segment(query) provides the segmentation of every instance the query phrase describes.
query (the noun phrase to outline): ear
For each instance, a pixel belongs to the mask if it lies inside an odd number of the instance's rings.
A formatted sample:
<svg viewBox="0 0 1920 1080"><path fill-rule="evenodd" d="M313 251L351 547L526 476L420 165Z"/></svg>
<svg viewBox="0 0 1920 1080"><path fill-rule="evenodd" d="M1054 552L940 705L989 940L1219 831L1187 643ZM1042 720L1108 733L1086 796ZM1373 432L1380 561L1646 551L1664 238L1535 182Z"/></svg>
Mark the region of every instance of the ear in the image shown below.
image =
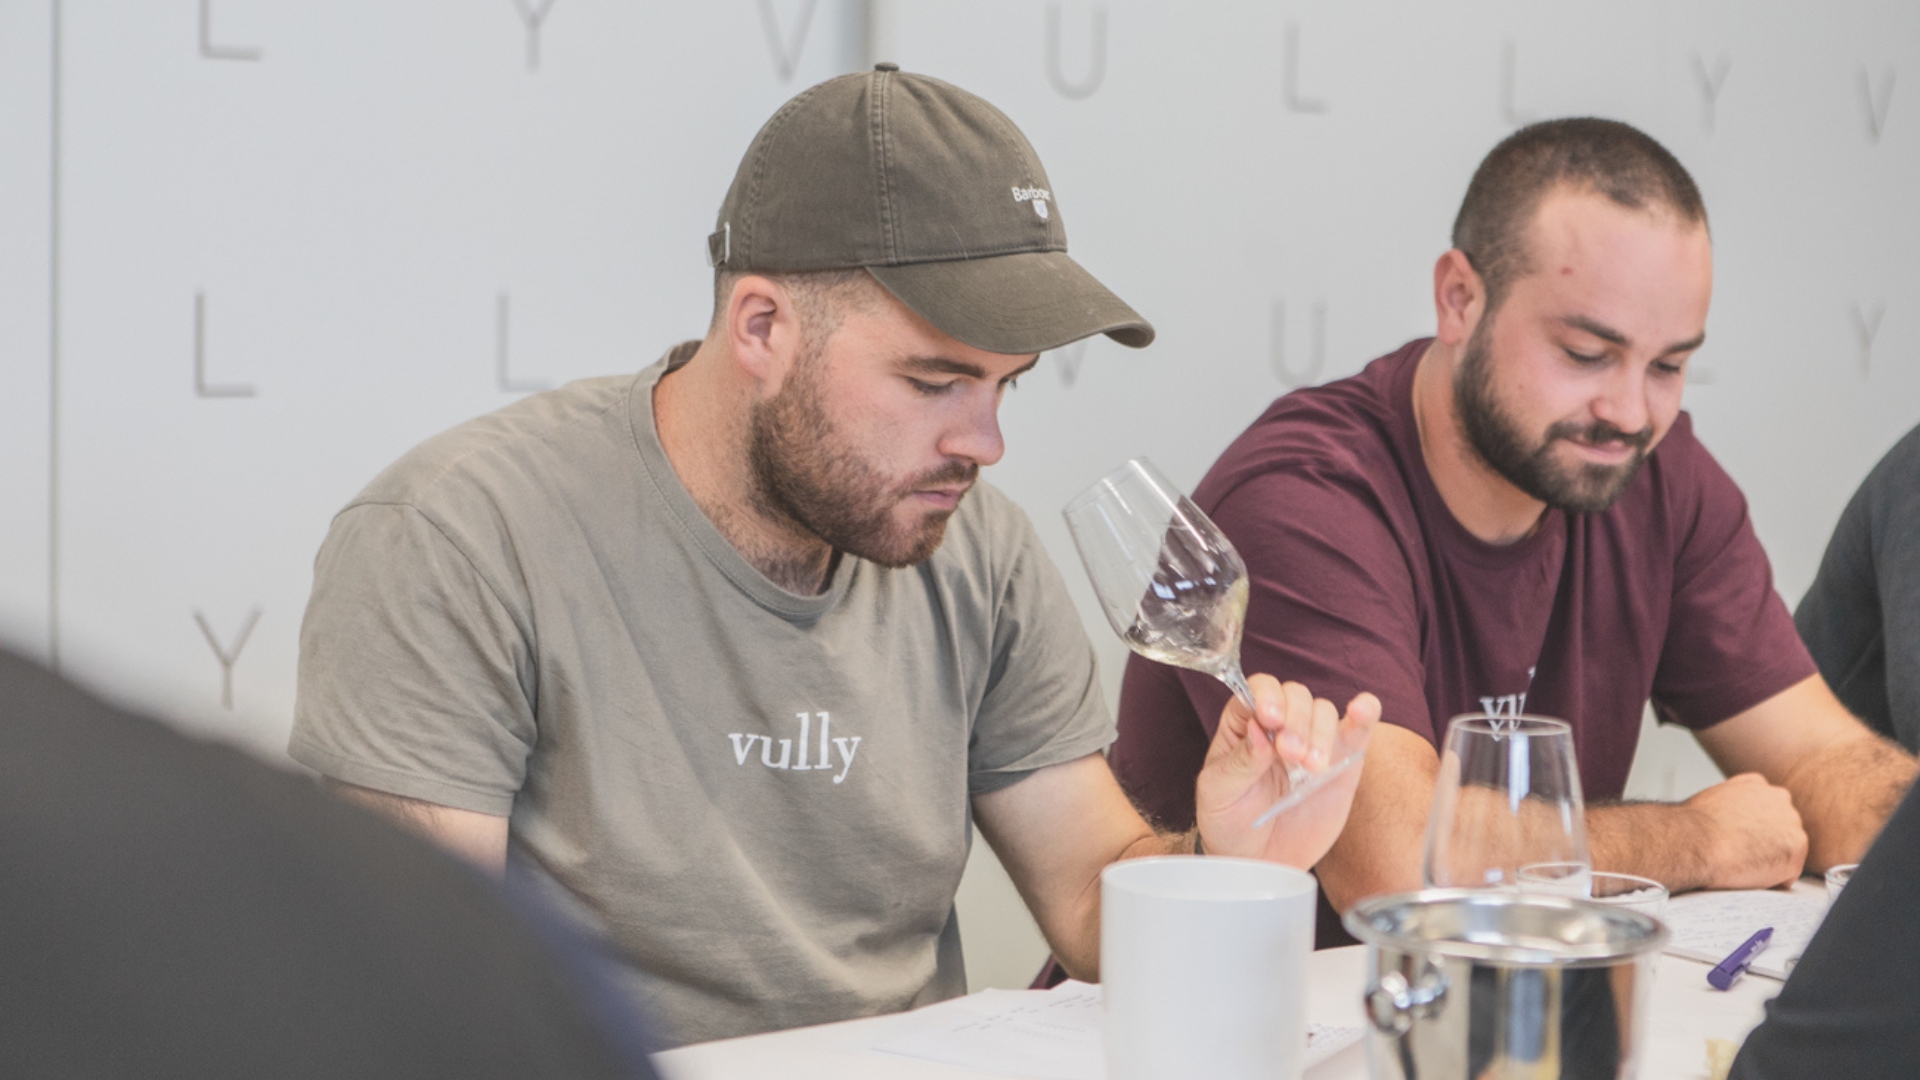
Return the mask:
<svg viewBox="0 0 1920 1080"><path fill-rule="evenodd" d="M1486 294L1484 283L1463 252L1456 248L1441 255L1434 268L1434 297L1436 316L1436 339L1450 346L1459 346L1468 341L1484 311Z"/></svg>
<svg viewBox="0 0 1920 1080"><path fill-rule="evenodd" d="M762 394L770 396L778 392L799 354L803 342L800 321L790 293L777 282L767 277L749 274L736 279L726 308L724 330L735 362L746 375L760 386Z"/></svg>

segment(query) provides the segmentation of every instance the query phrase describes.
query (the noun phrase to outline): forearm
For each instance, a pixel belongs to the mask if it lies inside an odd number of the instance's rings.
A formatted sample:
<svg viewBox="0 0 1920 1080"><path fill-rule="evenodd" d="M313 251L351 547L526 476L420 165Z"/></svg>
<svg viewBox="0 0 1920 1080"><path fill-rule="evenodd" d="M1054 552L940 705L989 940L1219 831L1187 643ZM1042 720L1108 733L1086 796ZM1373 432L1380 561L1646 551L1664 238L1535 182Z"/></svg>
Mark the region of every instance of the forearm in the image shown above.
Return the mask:
<svg viewBox="0 0 1920 1080"><path fill-rule="evenodd" d="M1866 735L1825 748L1795 767L1784 780L1808 832L1808 869L1819 871L1835 865L1858 862L1915 780L1916 764L1913 756L1883 738Z"/></svg>
<svg viewBox="0 0 1920 1080"><path fill-rule="evenodd" d="M1424 883L1423 866L1426 812L1402 801L1406 790L1398 785L1371 785L1364 781L1345 830L1314 869L1329 904L1342 914L1360 902L1372 897L1421 889Z"/></svg>
<svg viewBox="0 0 1920 1080"><path fill-rule="evenodd" d="M1355 797L1341 834L1314 869L1330 905L1342 913L1368 897L1422 888L1425 832L1439 765L1437 756L1425 737L1397 726L1382 724L1374 734Z"/></svg>
<svg viewBox="0 0 1920 1080"><path fill-rule="evenodd" d="M1757 889L1784 885L1798 878L1804 870L1809 839L1788 788L1771 784L1759 773L1742 773L1700 791L1679 805L1650 803L1602 805L1590 808L1587 816L1589 845L1596 869L1634 873L1660 881L1674 892L1700 888Z"/></svg>
<svg viewBox="0 0 1920 1080"><path fill-rule="evenodd" d="M1914 778L1917 769L1912 756L1867 728L1846 711L1819 675L1812 676L1735 716L1695 733L1701 744L1728 775L1756 773L1778 788L1781 800L1792 809L1796 828L1802 830L1805 866L1818 870L1860 859ZM1743 821L1730 815L1723 824L1737 830Z"/></svg>
<svg viewBox="0 0 1920 1080"><path fill-rule="evenodd" d="M1042 931L1059 962L1071 977L1092 983L1099 980L1101 881L1097 874L1074 898L1070 905L1054 905L1058 915L1043 922ZM1166 855L1191 855L1195 850L1197 829L1182 833L1147 833L1122 849L1107 865L1127 859ZM1028 897L1029 907L1037 913L1043 910Z"/></svg>
<svg viewBox="0 0 1920 1080"><path fill-rule="evenodd" d="M1586 816L1590 854L1595 870L1632 874L1659 881L1674 893L1715 886L1716 876L1712 854L1715 841L1711 820L1685 804L1625 802L1597 804L1588 808Z"/></svg>
<svg viewBox="0 0 1920 1080"><path fill-rule="evenodd" d="M1411 857L1391 858L1362 857L1351 859L1339 858L1332 852L1314 868L1324 894L1334 910L1343 914L1358 903L1374 896L1413 891L1423 887L1420 854L1416 851Z"/></svg>
<svg viewBox="0 0 1920 1080"><path fill-rule="evenodd" d="M1002 864L1063 967L1077 978L1097 980L1099 968L1101 875L1107 866L1122 859L1192 852L1192 834L1161 834L1139 815L1116 783L1103 755L1092 755L1040 769L1018 782L974 797L974 821Z"/></svg>
<svg viewBox="0 0 1920 1080"><path fill-rule="evenodd" d="M504 876L508 829L507 818L458 809L369 789L328 778L325 785L340 797L368 808L400 826L426 838L442 848L479 866L496 877Z"/></svg>

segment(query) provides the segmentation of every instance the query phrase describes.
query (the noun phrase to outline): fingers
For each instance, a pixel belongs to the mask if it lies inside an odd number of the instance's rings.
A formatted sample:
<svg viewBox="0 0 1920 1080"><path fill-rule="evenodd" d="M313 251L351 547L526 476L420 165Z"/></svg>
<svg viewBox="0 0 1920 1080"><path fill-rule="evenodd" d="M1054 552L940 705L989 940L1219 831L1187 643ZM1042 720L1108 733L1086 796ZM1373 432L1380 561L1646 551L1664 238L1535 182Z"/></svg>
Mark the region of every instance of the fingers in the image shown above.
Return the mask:
<svg viewBox="0 0 1920 1080"><path fill-rule="evenodd" d="M1332 703L1325 699L1314 699L1312 706L1312 726L1311 744L1303 762L1311 770L1322 769L1332 761L1339 730L1340 719Z"/></svg>
<svg viewBox="0 0 1920 1080"><path fill-rule="evenodd" d="M1281 685L1284 702L1284 727L1276 732L1276 746L1284 759L1291 763L1299 763L1306 757L1312 740L1315 700L1304 684L1290 681Z"/></svg>
<svg viewBox="0 0 1920 1080"><path fill-rule="evenodd" d="M1269 676L1256 674L1248 678L1247 683L1255 709L1250 713L1238 695L1230 695L1221 718L1222 727L1229 727L1234 734L1251 738L1257 730L1271 740L1274 730L1283 724L1285 708L1278 682Z"/></svg>
<svg viewBox="0 0 1920 1080"><path fill-rule="evenodd" d="M1369 729L1381 719L1383 708L1378 698L1370 692L1361 692L1352 699L1347 708L1347 720L1363 728Z"/></svg>
<svg viewBox="0 0 1920 1080"><path fill-rule="evenodd" d="M1253 719L1271 741L1278 756L1289 765L1302 765L1312 770L1323 769L1339 757L1363 748L1373 725L1379 721L1381 709L1378 699L1370 693L1360 693L1349 704L1344 718L1339 715L1331 701L1314 697L1306 685L1292 681L1282 683L1267 675L1254 675L1247 681L1259 711ZM1238 708L1230 703L1228 712L1238 721Z"/></svg>

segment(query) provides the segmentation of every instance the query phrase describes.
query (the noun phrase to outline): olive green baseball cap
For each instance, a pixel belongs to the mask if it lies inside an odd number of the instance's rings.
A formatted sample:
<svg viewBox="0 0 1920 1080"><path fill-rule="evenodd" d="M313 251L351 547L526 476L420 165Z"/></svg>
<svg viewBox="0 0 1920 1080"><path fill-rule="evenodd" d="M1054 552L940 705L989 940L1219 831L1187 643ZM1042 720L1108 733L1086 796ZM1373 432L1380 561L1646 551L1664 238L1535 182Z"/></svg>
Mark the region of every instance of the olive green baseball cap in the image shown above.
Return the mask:
<svg viewBox="0 0 1920 1080"><path fill-rule="evenodd" d="M868 72L838 77L805 90L782 107L758 132L740 165L709 240L709 262L718 270L773 273L863 268L928 323L967 345L1006 355L1035 354L1100 332L1129 347L1144 347L1155 337L1150 324L1069 257L1057 199L1035 152L1016 126L993 105L952 85L883 63Z"/></svg>

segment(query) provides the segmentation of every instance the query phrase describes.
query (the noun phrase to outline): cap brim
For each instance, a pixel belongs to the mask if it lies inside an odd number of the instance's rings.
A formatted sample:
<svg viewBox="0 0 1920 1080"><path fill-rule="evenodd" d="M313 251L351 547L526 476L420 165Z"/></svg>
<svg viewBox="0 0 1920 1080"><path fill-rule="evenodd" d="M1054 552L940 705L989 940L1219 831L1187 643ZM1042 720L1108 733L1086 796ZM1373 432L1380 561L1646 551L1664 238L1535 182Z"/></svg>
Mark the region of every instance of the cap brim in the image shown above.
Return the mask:
<svg viewBox="0 0 1920 1080"><path fill-rule="evenodd" d="M1155 338L1152 326L1062 251L1020 253L973 259L866 267L879 282L922 318L962 343L991 352L1012 355L1037 354L1101 332L1128 347L1143 348Z"/></svg>

